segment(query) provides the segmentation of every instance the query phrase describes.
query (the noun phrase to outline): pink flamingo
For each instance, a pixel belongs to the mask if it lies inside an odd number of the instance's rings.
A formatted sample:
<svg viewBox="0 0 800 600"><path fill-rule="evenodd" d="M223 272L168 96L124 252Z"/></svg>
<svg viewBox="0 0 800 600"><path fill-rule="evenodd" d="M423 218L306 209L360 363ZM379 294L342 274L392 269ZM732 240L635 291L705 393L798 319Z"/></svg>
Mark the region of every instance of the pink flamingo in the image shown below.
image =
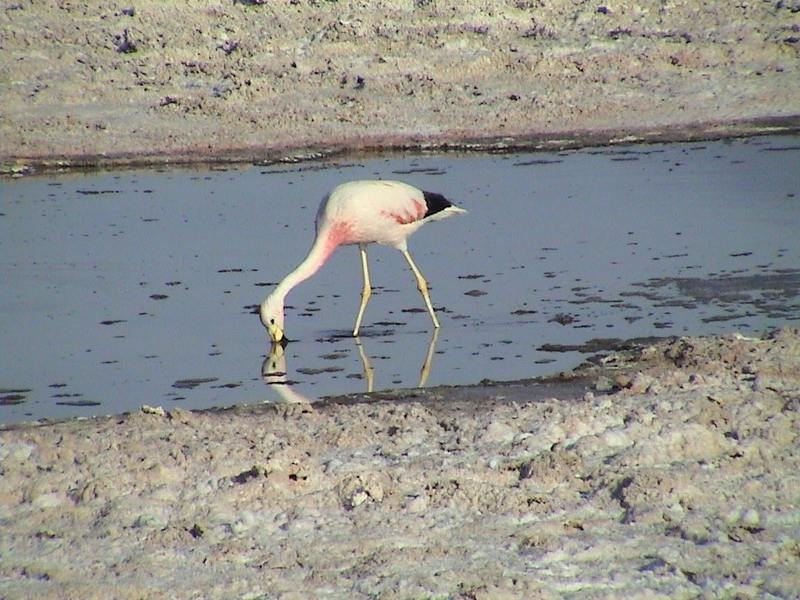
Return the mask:
<svg viewBox="0 0 800 600"><path fill-rule="evenodd" d="M296 269L286 276L260 306L260 319L273 343L284 341L284 300L288 293L297 285L317 272L339 245L358 244L360 252L363 280L361 299L352 336L358 335L366 305L371 295L371 287L367 262L366 246L370 243L377 243L397 248L408 262L435 328L440 326L430 299L427 283L407 249L407 238L426 222L438 220L467 211L454 205L440 194L423 191L403 182L378 180L374 181L355 181L342 184L333 189L322 201L316 216L316 237L307 256Z"/></svg>

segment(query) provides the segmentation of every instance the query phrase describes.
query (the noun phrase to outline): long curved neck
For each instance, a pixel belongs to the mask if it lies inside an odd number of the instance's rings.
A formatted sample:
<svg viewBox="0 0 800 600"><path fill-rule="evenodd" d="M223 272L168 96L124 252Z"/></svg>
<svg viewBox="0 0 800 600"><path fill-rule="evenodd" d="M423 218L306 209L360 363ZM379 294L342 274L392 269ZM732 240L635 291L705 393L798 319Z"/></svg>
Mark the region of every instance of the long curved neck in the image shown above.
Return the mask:
<svg viewBox="0 0 800 600"><path fill-rule="evenodd" d="M306 258L291 272L280 282L269 297L280 301L281 306L285 297L293 288L316 273L339 244L339 240L334 236L329 235L329 232L319 232Z"/></svg>

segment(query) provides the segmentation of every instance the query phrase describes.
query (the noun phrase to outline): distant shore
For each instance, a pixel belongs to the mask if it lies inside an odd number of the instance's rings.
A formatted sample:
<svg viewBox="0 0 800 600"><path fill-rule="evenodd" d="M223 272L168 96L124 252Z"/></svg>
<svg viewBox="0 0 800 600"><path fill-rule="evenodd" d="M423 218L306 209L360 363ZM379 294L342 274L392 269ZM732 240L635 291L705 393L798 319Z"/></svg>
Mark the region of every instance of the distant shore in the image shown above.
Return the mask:
<svg viewBox="0 0 800 600"><path fill-rule="evenodd" d="M128 8L87 2L10 4L0 11L0 24L8 34L3 43L3 106L0 115L0 174L21 175L48 169L242 161L266 162L322 158L344 153L382 151L548 149L638 141L688 140L800 131L800 24L789 4L707 2L699 12L693 5L652 6L628 3L552 2L483 3L389 2L380 10L364 10L358 2L231 2L200 6L144 0Z"/></svg>

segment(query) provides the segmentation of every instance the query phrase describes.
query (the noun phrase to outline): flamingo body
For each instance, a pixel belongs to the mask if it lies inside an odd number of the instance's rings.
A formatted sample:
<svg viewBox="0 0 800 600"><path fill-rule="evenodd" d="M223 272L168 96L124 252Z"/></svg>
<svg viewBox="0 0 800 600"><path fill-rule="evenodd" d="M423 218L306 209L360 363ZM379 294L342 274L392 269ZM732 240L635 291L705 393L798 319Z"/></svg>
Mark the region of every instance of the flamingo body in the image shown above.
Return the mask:
<svg viewBox="0 0 800 600"><path fill-rule="evenodd" d="M365 245L375 243L394 247L403 253L413 273L435 327L439 325L428 294L427 283L408 252L406 239L426 222L440 219L466 211L454 205L440 194L424 191L399 181L350 181L337 186L323 200L316 215L316 237L306 258L282 280L260 306L260 317L273 343L284 340L284 300L289 291L316 272L339 245L359 244L364 283L360 305L353 333L357 337L365 308L371 292Z"/></svg>

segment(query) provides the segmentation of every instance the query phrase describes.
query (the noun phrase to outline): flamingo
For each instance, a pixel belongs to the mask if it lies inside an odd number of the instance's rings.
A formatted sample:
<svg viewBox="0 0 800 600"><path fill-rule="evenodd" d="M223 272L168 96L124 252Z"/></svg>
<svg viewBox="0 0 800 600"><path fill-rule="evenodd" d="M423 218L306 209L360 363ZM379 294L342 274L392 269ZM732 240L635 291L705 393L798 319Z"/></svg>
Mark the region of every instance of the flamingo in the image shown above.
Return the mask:
<svg viewBox="0 0 800 600"><path fill-rule="evenodd" d="M352 335L357 338L367 303L372 292L367 261L366 244L376 243L396 248L403 254L413 274L434 327L438 329L440 325L433 308L428 291L428 284L408 251L407 238L425 223L441 219L467 211L454 205L441 194L424 191L400 181L381 180L350 181L339 185L323 199L316 216L316 237L306 258L280 282L260 306L260 319L273 343L285 343L284 326L284 302L287 295L293 288L316 273L338 246L358 244L360 253L363 281L361 299Z"/></svg>

